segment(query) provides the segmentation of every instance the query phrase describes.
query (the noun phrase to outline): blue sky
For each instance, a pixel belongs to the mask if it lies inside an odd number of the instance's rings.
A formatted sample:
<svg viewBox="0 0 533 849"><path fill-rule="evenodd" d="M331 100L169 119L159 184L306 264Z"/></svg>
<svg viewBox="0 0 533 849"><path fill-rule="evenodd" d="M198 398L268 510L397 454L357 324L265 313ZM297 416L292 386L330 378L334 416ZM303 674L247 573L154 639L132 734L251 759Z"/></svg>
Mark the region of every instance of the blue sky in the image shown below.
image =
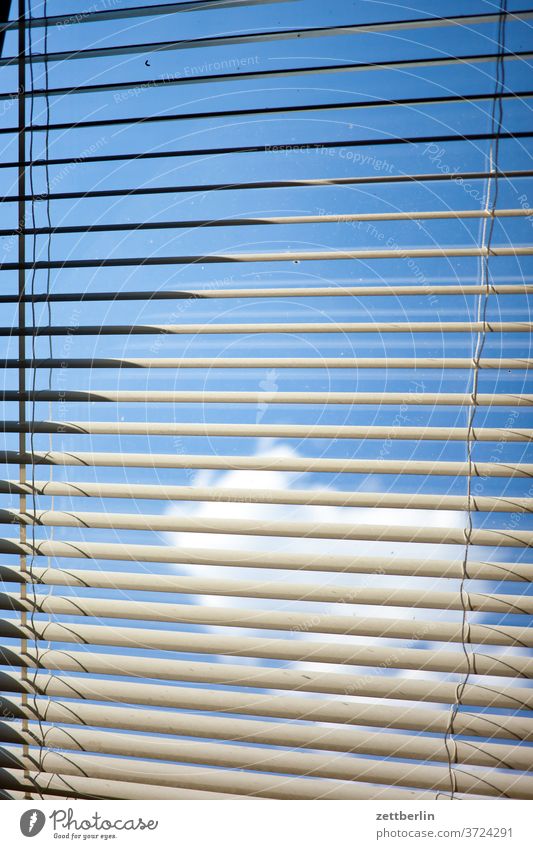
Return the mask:
<svg viewBox="0 0 533 849"><path fill-rule="evenodd" d="M401 144L135 160L136 152L257 145L490 132L490 101L456 104L351 109L245 118L191 119L160 124L51 131L48 150L51 158L132 153L130 161L48 169L52 191L84 192L102 188L129 188L326 177L394 175L486 170L490 161L490 141ZM52 292L293 287L291 298L52 304L52 320L57 325L301 322L467 321L475 318L478 302L475 296L351 297L310 298L297 294L304 285L332 286L477 283L482 278L479 258L397 259L256 263L178 264L152 267L52 270L50 280ZM483 63L158 87L50 98L51 123L213 110L493 92L495 63ZM35 436L37 449L376 459L376 473L370 475L54 467L53 479L264 488L465 494L466 478L380 474L383 441L87 436ZM241 71L494 52L495 25L302 39L196 50L151 51L116 58L49 63L50 86L117 80L143 80L229 72L237 61ZM51 201L49 211L53 225L182 220L225 217L484 208L487 181L471 180L465 185L457 181L174 193L145 196ZM370 249L389 244L407 247L479 246L484 238L481 220L431 221L232 227L52 236L51 259L152 257L292 250ZM474 334L241 334L230 335L55 337L52 345L53 357L234 356L469 357L476 347ZM471 392L471 374L465 370L246 369L80 370L68 368L52 373L52 388L312 391ZM175 15L170 23L160 18L50 28L49 51L304 26L322 26L465 12L464 2L425 3L423 8L368 2L294 0L265 6ZM121 405L85 402L68 404L68 420L183 421L392 425L398 409L391 406ZM467 517L459 512L203 504L57 497L38 501L43 508L177 515L466 527ZM180 545L255 550L461 558L461 547L374 542L325 541L54 528L53 539ZM340 584L455 589L458 582L383 576L271 573L259 570L64 560L52 565L145 571ZM379 616L376 608L154 594L145 600ZM388 459L466 460L465 443L393 441ZM467 408L410 408L404 425L466 426ZM481 371L479 392L531 393L526 371ZM489 260L492 283L530 282L533 257L499 257ZM532 427L528 407L478 409L474 424L499 427ZM529 320L528 296L489 296L487 319L496 321ZM530 357L526 333L488 335L483 357ZM533 220L509 218L495 222L492 245L530 245ZM533 207L531 177L500 181L498 207ZM530 168L531 139L504 139L499 145L500 170ZM531 98L504 102L503 127L507 133L530 129ZM481 481L483 495L532 496L531 480L491 478ZM528 62L507 61L504 82L509 90L527 91L533 79ZM471 560L531 561L527 550L470 548ZM507 51L531 50L531 23L508 22ZM502 460L533 462L531 448L525 443L506 443ZM529 594L526 584L470 582L473 589ZM529 617L471 614L471 621L528 625ZM474 527L503 527L510 514L474 514ZM37 420L65 416L58 404L37 403ZM16 204L0 204L0 227L15 226ZM14 69L0 66L0 86L4 92L17 87ZM1 170L4 196L16 193L16 169ZM429 619L437 613L390 608L391 617ZM1 135L4 161L16 159L16 137ZM474 445L473 459L489 461L495 450L493 442ZM4 236L0 249L5 262L16 261L16 243ZM83 4L48 3L48 14L83 10ZM2 270L3 292L16 292L16 272ZM471 14L497 11L493 3L473 2L467 9ZM7 100L0 127L13 126L17 114ZM44 100L36 98L33 115L37 125L46 119ZM34 168L34 192L44 191L44 168ZM4 327L16 321L16 306L3 305ZM17 339L2 339L5 356L16 356ZM34 156L43 156L44 132L35 133ZM35 204L36 224L45 225L46 203ZM531 517L521 513L514 529L533 529ZM36 258L46 258L47 240L41 236L36 242ZM46 291L46 271L35 275L35 292ZM36 357L48 355L48 339L35 341ZM291 664L234 658L231 662L274 666ZM36 388L48 387L48 371L38 370ZM43 86L43 65L36 62L34 85ZM16 388L15 370L5 374L4 388ZM33 32L33 52L42 51L41 30ZM36 306L37 323L48 323L47 308ZM4 404L4 419L16 418L16 404ZM17 497L2 496L2 506L18 507ZM448 621L460 621L459 611L437 614ZM50 467L37 467L36 479L48 479ZM36 539L50 537L50 528L36 530ZM7 435L6 447L16 448L16 435ZM13 36L7 36L5 54L13 52ZM42 4L34 3L33 16L42 14ZM350 636L351 644L371 642ZM91 589L84 595L110 595ZM14 465L3 474L15 478Z"/></svg>

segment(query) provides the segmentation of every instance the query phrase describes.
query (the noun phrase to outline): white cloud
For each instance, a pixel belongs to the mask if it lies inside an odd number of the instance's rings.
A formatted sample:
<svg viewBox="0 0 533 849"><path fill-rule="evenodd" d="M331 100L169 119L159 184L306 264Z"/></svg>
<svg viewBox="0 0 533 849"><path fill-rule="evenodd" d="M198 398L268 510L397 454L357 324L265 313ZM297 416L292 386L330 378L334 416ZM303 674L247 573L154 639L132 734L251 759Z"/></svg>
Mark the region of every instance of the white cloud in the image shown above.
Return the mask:
<svg viewBox="0 0 533 849"><path fill-rule="evenodd" d="M211 519L242 519L266 521L293 521L425 526L438 527L465 527L465 515L454 511L356 508L238 503L216 502L184 502L171 506L169 515ZM179 547L264 552L387 556L460 558L464 551L463 546L447 546L444 554L440 545L319 539L279 538L203 533L168 533L169 543ZM398 576L288 571L205 565L179 567L180 572L205 578L249 579L267 584L272 582L307 583L326 586L339 585L350 588L379 586L384 587L443 588L439 579L419 579L415 582ZM459 612L440 612L421 609L405 609L349 604L344 605L301 601L294 602L272 599L261 600L207 596L191 597L193 604L236 608L335 614L356 617L387 617L428 620L439 618L459 620ZM232 471L222 472L201 470L194 478L193 486L225 488L289 490L319 487L306 485L306 476L289 472L267 471ZM232 628L230 633L250 636L267 635L324 642L348 642L353 645L371 643L371 638L300 632L271 632ZM299 456L287 443L262 440L258 446L257 456ZM327 671L347 671L346 667L327 664ZM381 646L396 645L389 640L373 641ZM316 664L297 664L302 668L317 668ZM451 589L457 582L449 581L444 588Z"/></svg>
<svg viewBox="0 0 533 849"><path fill-rule="evenodd" d="M184 502L172 505L167 514L209 519L256 519L262 521L294 521L397 525L424 527L466 527L466 513L437 510L385 509L212 502ZM201 533L168 533L168 543L179 547L259 552L361 555L454 559L464 556L464 547L404 543L364 542L343 540L272 538L256 536ZM388 575L347 574L200 565L178 566L180 573L203 577L252 580L268 584L273 582L306 583L325 586L340 585L351 588L376 586L420 589L459 590L459 580L409 579ZM288 610L311 614L324 613L358 617L372 617L416 619L434 622L438 619L460 621L461 612L344 604L312 603L304 601L292 602L273 599L228 598L217 596L190 596L191 603L208 606L229 606L236 609ZM288 472L219 471L201 470L195 476L192 485L202 487L285 490L296 489L324 489L328 487L305 484L310 476ZM329 643L398 648L398 641L387 639L336 635L299 631L276 631L230 628L228 634L252 637L269 637ZM371 667L360 671L364 675L458 681L462 676L401 669ZM289 444L260 439L256 456L299 456ZM297 670L349 673L353 667L340 664L296 662L285 664ZM461 646L420 641L412 643L413 647L462 652ZM258 658L233 657L230 662L257 666L271 664ZM355 701L382 703L382 699L353 696ZM491 654L504 654L507 647L491 646ZM486 684L500 685L501 678L484 678ZM399 710L406 709L410 702L396 702ZM513 649L514 654L529 654L528 650ZM217 628L208 626L200 630L216 632ZM300 692L300 696L317 697L312 693ZM228 657L218 656L219 662L228 662ZM488 583L485 588L489 593L492 588ZM327 696L334 700L342 696Z"/></svg>

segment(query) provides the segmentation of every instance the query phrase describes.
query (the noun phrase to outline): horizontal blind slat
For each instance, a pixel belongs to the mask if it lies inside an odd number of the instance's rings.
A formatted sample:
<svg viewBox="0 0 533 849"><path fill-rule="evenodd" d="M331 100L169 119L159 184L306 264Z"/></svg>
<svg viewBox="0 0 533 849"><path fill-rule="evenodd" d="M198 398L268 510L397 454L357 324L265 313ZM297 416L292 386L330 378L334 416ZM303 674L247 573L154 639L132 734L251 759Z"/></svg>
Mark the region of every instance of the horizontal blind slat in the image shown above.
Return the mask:
<svg viewBox="0 0 533 849"><path fill-rule="evenodd" d="M113 590L127 589L155 593L185 593L293 600L316 602L352 604L380 604L392 606L432 607L442 610L463 609L456 593L424 589L406 590L384 586L368 587L348 584L334 585L305 583L299 584L259 580L232 580L196 576L158 575L152 573L92 570L42 568L32 565L31 573L0 566L0 578L7 583L34 584L38 586L66 586L82 588L105 588ZM470 610L477 611L533 614L533 599L529 594L494 593L469 591L465 589L465 600Z"/></svg>
<svg viewBox="0 0 533 849"><path fill-rule="evenodd" d="M492 246L488 255L486 247L459 247L423 248L407 247L400 249L354 249L319 251L294 251L223 254L201 254L165 256L49 260L37 260L20 265L18 262L4 262L0 267L0 271L51 269L125 267L144 266L189 265L199 263L211 264L222 263L252 263L273 262L357 260L382 259L457 257L483 257L494 256L506 257L529 256L533 255L533 246L515 245L511 246Z"/></svg>
<svg viewBox="0 0 533 849"><path fill-rule="evenodd" d="M138 499L167 500L171 501L256 503L356 507L430 509L465 511L469 506L467 496L461 495L397 492L363 492L310 489L302 490L251 489L227 487L204 487L155 484L115 483L97 483L89 481L70 482L53 480L34 480L24 483L13 480L0 480L0 493L24 493L28 495ZM471 498L470 509L474 512L497 512L526 513L533 512L533 498L513 496L475 496Z"/></svg>
<svg viewBox="0 0 533 849"><path fill-rule="evenodd" d="M30 693L49 697L60 697L74 700L74 710L82 698L81 708L91 699L109 704L113 702L177 709L310 721L351 726L355 725L443 733L447 730L449 722L449 710L404 706L390 706L385 703L353 701L349 696L344 701L301 697L294 693L282 696L258 693L248 690L244 694L212 688L177 687L155 683L148 687L142 684L91 677L52 676L33 672L30 681L19 672L4 672L1 679L4 691L12 693ZM490 713L485 714L460 711L456 719L456 733L462 735L533 741L533 720L531 716ZM0 696L0 704L8 713L13 712L12 699Z"/></svg>
<svg viewBox="0 0 533 849"><path fill-rule="evenodd" d="M280 774L296 774L351 782L368 781L379 784L441 790L449 790L449 776L444 766L397 763L336 753L323 754L275 751L244 745L196 742L185 739L175 741L169 738L91 729L31 726L29 731L24 731L18 723L4 723L0 733L0 740L8 742L3 751L13 752L12 742L44 748L44 763L50 749L80 750L122 756L131 755L135 757L250 770L270 773L273 783ZM513 765L522 761L518 754L506 747L507 761L503 764L494 758L496 767L504 766L513 772L476 768L470 771L460 762L453 764L452 768L460 792L521 799L531 798L533 794L533 777L521 772ZM407 739L397 752L391 747L391 757L404 757L402 750L407 744ZM488 750L499 749L497 745Z"/></svg>
<svg viewBox="0 0 533 849"><path fill-rule="evenodd" d="M490 14L459 15L451 17L438 16L390 21L325 26L255 32L241 34L187 39L166 42L83 49L75 51L49 52L46 59L48 62L122 55L133 53L153 53L170 50L200 48L238 44L242 44L321 37L361 33L460 26L467 24L475 24L490 23L498 20L498 14ZM533 15L532 10L523 10L512 13L515 20L529 20ZM42 54L24 55L24 62L43 62L45 59ZM18 56L9 56L0 60L0 66L14 64L18 61Z"/></svg>
<svg viewBox="0 0 533 849"><path fill-rule="evenodd" d="M461 623L442 621L409 620L326 614L295 613L291 611L263 610L168 603L170 602L125 601L120 599L51 596L34 594L24 599L17 593L1 593L0 598L0 609L107 618L134 619L153 622L172 622L217 626L332 634L380 637L394 639L420 639L435 641L496 645L512 645L533 648L533 629L527 626L470 624L466 641ZM423 596L419 603L424 606Z"/></svg>
<svg viewBox="0 0 533 849"><path fill-rule="evenodd" d="M154 763L132 758L120 758L82 753L62 753L32 748L26 756L21 747L3 746L0 750L0 765L10 768L48 771L62 775L118 781L132 781L183 789L205 790L220 793L242 794L267 798L286 799L364 799L373 798L396 799L435 799L435 792L422 790L391 789L361 782L336 781L328 779L291 777L209 768L198 766L182 766L175 764Z"/></svg>
<svg viewBox="0 0 533 849"><path fill-rule="evenodd" d="M142 291L43 293L25 295L22 299L22 303L57 303L75 301L91 302L96 301L109 301L113 302L134 301L233 299L327 297L389 296L452 295L462 294L467 295L483 294L488 288L477 285L436 285L424 283L410 286L406 285L386 284L375 286L362 285L353 287L340 283L334 287L284 287L241 289L202 289ZM532 294L533 286L529 284L505 284L491 283L489 290L491 294L511 295L518 294ZM128 229L137 231L147 229L165 229L170 227L170 223L158 222L148 224L128 225ZM84 233L97 232L96 226L82 226L75 228L54 228L53 234L76 232ZM0 303L17 303L20 299L13 295L0 295ZM98 225L102 231L125 229L118 225ZM30 235L46 234L45 227L35 231L29 230L25 231ZM16 235L16 231L0 230L0 236ZM232 222L224 219L216 225L227 226ZM182 226L191 225L195 222L182 222ZM251 219L246 219L250 223L257 223ZM527 210L532 215L533 210Z"/></svg>
<svg viewBox="0 0 533 849"><path fill-rule="evenodd" d="M470 476L508 478L533 476L533 463L520 463L474 462L471 468L467 462L453 461L438 461L371 459L367 460L293 457L234 456L214 455L182 455L147 453L86 452L82 451L63 452L53 451L29 451L23 455L16 451L0 451L0 463L12 464L74 466L108 466L118 468L130 468L141 467L148 468L245 470L260 471L332 472L358 474L401 474L447 476Z"/></svg>
<svg viewBox="0 0 533 849"><path fill-rule="evenodd" d="M119 358L115 357L101 358L75 358L53 359L47 358L26 360L21 363L17 360L6 360L0 361L5 368L18 368L21 364L26 368L108 368L112 369L125 368L168 368L172 369L187 368L288 368L331 368L378 369L399 368L471 369L475 366L473 359L463 358L428 358L424 357L412 358L332 358L323 356L312 358L287 357L277 358L255 358L251 357L183 358ZM526 358L480 358L478 367L484 369L511 369L528 370L533 364L533 360Z"/></svg>
<svg viewBox="0 0 533 849"><path fill-rule="evenodd" d="M59 511L51 510L22 512L12 509L0 509L0 524L19 524L28 526L77 527L88 529L123 529L153 531L168 531L224 535L242 535L320 539L416 542L420 543L465 545L468 539L472 545L483 546L528 547L533 546L533 531L497 529L437 528L393 524L381 525L372 523L361 525L352 523L265 521L257 519L201 518L130 513ZM523 599L523 604L527 605L527 599ZM461 606L460 598L457 603Z"/></svg>
<svg viewBox="0 0 533 849"><path fill-rule="evenodd" d="M530 678L533 674L533 659L513 654L490 655L485 652L469 651L468 661L462 652L454 651L416 649L382 648L378 646L358 644L354 646L344 644L291 640L227 635L218 633L214 635L139 627L131 628L96 625L63 624L57 619L53 622L34 621L30 627L16 619L0 621L0 636L44 642L50 647L52 643L81 643L87 645L102 645L127 648L139 651L150 650L260 658L275 660L292 660L300 662L345 664L393 669L397 668L463 674L489 675L516 678Z"/></svg>
<svg viewBox="0 0 533 849"><path fill-rule="evenodd" d="M436 702L454 704L456 685L452 683L418 679L385 678L326 672L302 672L291 669L281 669L200 662L190 662L88 652L45 650L33 649L18 655L5 646L0 648L0 662L6 666L123 676L147 678L195 683L227 685L249 688L290 690L344 696L348 695L399 700ZM527 688L468 683L462 692L462 704L483 707L496 707L529 710L533 707L533 692Z"/></svg>
<svg viewBox="0 0 533 849"><path fill-rule="evenodd" d="M30 336L71 336L138 335L239 334L264 333L387 333L485 333L519 332L530 333L533 329L533 322L521 321L493 322L475 322L469 321L447 322L425 322L401 322L391 323L369 322L272 323L248 324L235 323L231 324L215 323L206 324L156 325L78 325L74 327L55 325L44 325L24 328L14 327L0 327L0 336L16 337L21 335Z"/></svg>
<svg viewBox="0 0 533 849"><path fill-rule="evenodd" d="M294 76L321 75L336 73L349 73L378 70L398 70L408 68L451 66L464 63L485 63L495 61L497 53L477 53L471 54L429 57L417 59L401 59L394 61L363 62L331 65L317 65L232 73L206 74L192 74L185 77L165 77L146 80L117 81L94 83L86 85L57 87L51 85L46 89L35 89L33 93L35 98L47 96L81 95L91 93L137 89L141 87L161 87L209 83L210 84L231 81L245 82L250 80L277 78L289 78ZM533 55L530 51L517 51L500 56L502 61L510 62L531 59ZM15 91L0 93L0 100L11 99L17 95ZM34 165L43 165L43 160L35 160ZM33 18L30 24L39 19Z"/></svg>
<svg viewBox="0 0 533 849"><path fill-rule="evenodd" d="M330 572L341 572L353 574L389 574L409 576L447 578L461 578L464 574L464 562L460 560L417 559L413 558L377 557L313 554L275 553L239 550L190 548L178 546L137 545L122 543L90 543L78 541L40 540L22 542L17 539L0 538L0 552L6 554L59 557L144 562L221 565L232 567L243 567ZM467 571L468 577L478 579L524 581L531 582L533 578L533 564L527 563L469 561Z"/></svg>
<svg viewBox="0 0 533 849"><path fill-rule="evenodd" d="M128 781L119 776L114 781L103 777L87 777L83 775L69 774L66 770L49 772L43 769L27 768L22 765L18 768L2 767L1 771L3 788L25 791L21 796L12 796L16 798L28 799L28 793L37 794L29 798L43 799L74 798L90 799L159 800L247 800L250 796L198 789L192 789L143 783L130 773Z"/></svg>
<svg viewBox="0 0 533 849"><path fill-rule="evenodd" d="M224 436L269 436L338 439L363 439L449 441L465 441L470 434L473 441L492 441L525 442L533 440L533 429L523 428L473 428L469 434L468 428L424 427L361 425L273 425L206 423L144 422L52 421L34 421L30 422L0 421L0 432L9 433L73 433L78 434L165 435Z"/></svg>
<svg viewBox="0 0 533 849"><path fill-rule="evenodd" d="M25 718L33 722L90 726L201 738L210 738L268 745L309 748L328 751L401 757L405 759L447 761L447 751L444 739L408 734L384 734L374 731L362 731L349 728L337 728L266 722L255 720L193 715L113 707L79 703L73 704L50 701L36 701L27 707L19 699L13 703L17 718ZM525 772L533 770L527 748L516 744L488 743L481 748L478 743L457 740L457 763L518 769ZM57 736L55 744L48 736L48 728L39 734L33 723L26 738L31 745L42 738L44 745L65 748L76 748ZM12 721L2 725L5 741L20 742L20 725ZM72 734L72 742L83 748L84 738L77 729L68 728L67 734Z"/></svg>

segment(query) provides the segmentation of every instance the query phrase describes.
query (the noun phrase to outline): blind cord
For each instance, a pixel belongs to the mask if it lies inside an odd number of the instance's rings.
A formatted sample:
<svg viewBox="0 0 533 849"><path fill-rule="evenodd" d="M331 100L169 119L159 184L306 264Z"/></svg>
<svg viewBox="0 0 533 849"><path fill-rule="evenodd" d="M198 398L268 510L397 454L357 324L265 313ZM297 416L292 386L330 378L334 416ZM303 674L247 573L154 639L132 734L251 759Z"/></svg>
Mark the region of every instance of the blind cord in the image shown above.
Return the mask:
<svg viewBox="0 0 533 849"><path fill-rule="evenodd" d="M39 641L36 635L35 620L37 604L37 591L33 576L36 553L36 527L35 518L37 511L37 501L35 483L35 463L33 462L35 447L36 393L37 376L36 359L36 337L34 333L31 338L32 366L32 395L30 427L31 487L33 517L31 525L31 553L28 570L33 596L30 614L30 628L33 634L36 649ZM32 130L35 104L32 29L32 15L31 0L28 1L28 43L30 78L30 125L29 174L32 228L36 229L36 217L33 164L34 160L34 134ZM45 21L43 26L45 109L47 123L50 118L50 108L48 92L49 77L48 72L48 39L47 0L44 0L43 8ZM41 746L45 745L46 735L40 706L37 701L36 683L39 665L36 663L31 681L33 688L33 708L35 717L38 723ZM33 264L30 281L32 312L32 324L36 328L35 287L36 281L37 235L35 232L32 239L32 254ZM50 186L48 160L49 154L49 131L46 130L44 140L45 175L46 191L46 206L47 224L51 228L50 203L49 196ZM51 269L47 269L46 282L47 309L49 327L52 323L51 303L49 299L51 284ZM49 263L51 257L51 232L47 237L47 258ZM52 334L49 334L49 356L53 358L53 345ZM49 390L52 386L52 367L50 365L48 379ZM52 451L52 434L49 434L49 446ZM48 587L48 595L53 594L53 587ZM52 478L52 467L50 466L50 478ZM50 557L47 557L48 564L50 568ZM52 418L50 401L50 418ZM49 621L53 618L50 614Z"/></svg>
<svg viewBox="0 0 533 849"><path fill-rule="evenodd" d="M504 59L507 0L501 0L497 34L498 48L495 73L495 90L491 111L491 129L494 134L494 144L490 144L486 200L487 217L483 221L482 246L486 246L481 258L480 276L484 291L478 296L477 321L482 323L482 330L478 333L473 359L472 402L468 410L467 436L466 441L468 472L467 479L467 526L465 530L465 545L459 593L461 602L461 645L468 669L457 686L455 703L451 707L448 725L444 737L450 781L450 799L454 799L457 792L457 778L453 767L458 761L457 745L454 737L456 719L461 707L463 695L471 676L475 671L468 645L471 641L468 614L471 609L466 584L468 577L468 566L473 528L472 482L473 466L472 451L479 382L480 362L487 339L486 324L490 291L490 273L489 262L494 229L499 187L498 177L499 145L503 119L503 102L501 96L505 87L505 64Z"/></svg>

